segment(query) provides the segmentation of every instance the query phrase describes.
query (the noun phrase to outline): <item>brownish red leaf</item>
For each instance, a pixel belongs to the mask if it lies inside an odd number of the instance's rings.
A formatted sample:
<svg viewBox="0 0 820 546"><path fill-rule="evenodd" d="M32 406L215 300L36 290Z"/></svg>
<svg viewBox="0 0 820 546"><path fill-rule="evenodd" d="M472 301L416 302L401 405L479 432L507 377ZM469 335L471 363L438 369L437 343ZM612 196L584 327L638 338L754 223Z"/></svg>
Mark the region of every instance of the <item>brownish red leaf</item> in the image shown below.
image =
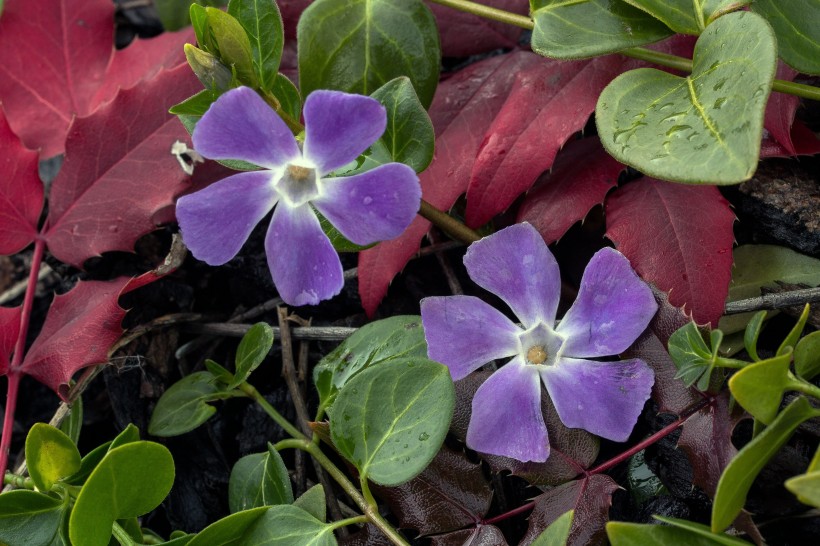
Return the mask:
<svg viewBox="0 0 820 546"><path fill-rule="evenodd" d="M8 371L12 355L18 338L21 318L21 307L7 308L9 307L0 307L0 376L5 375Z"/></svg>
<svg viewBox="0 0 820 546"><path fill-rule="evenodd" d="M722 314L731 276L734 215L728 203L715 186L697 186L677 184L645 177L617 189L608 197L606 205L607 235L630 261L641 277L669 294L669 301L673 306L685 308L699 324L711 323L715 325Z"/></svg>
<svg viewBox="0 0 820 546"><path fill-rule="evenodd" d="M804 124L796 119L791 126L790 139L793 148L793 152L786 149L782 144L778 142L770 135L762 140L760 155L761 158L783 157L792 157L796 155L814 155L820 153L820 138Z"/></svg>
<svg viewBox="0 0 820 546"><path fill-rule="evenodd" d="M41 157L49 157L63 152L67 132L73 116L89 116L102 104L112 99L119 88L131 87L142 79L151 77L162 68L170 68L185 62L182 44L193 39L192 29L162 35L147 41L137 40L122 51L114 50L114 4L109 0L60 0L46 5L26 0L7 0L0 22L0 49L3 53L3 61L0 65L0 101L4 104L10 125L28 148L40 150Z"/></svg>
<svg viewBox="0 0 820 546"><path fill-rule="evenodd" d="M799 98L793 95L776 92L772 92L765 111L764 126L774 139L792 155L798 155L791 138L791 129L799 102ZM782 80L792 81L798 72L779 60L775 78Z"/></svg>
<svg viewBox="0 0 820 546"><path fill-rule="evenodd" d="M434 4L428 4L436 18L441 40L442 55L446 57L464 57L501 48L512 48L517 46L522 30L515 26L494 21L445 6ZM529 8L529 0L481 0L483 5L498 8L508 12L524 15L528 14Z"/></svg>

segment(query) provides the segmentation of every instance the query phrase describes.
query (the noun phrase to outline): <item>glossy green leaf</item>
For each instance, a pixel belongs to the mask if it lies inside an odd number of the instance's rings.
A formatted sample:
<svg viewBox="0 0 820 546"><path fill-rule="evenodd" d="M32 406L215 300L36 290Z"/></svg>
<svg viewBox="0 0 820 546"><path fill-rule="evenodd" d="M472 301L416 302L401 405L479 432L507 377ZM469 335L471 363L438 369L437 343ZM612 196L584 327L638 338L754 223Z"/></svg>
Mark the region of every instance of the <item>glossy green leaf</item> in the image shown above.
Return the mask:
<svg viewBox="0 0 820 546"><path fill-rule="evenodd" d="M699 35L710 22L721 15L737 10L750 3L750 0L624 0L634 6L643 10L661 21L677 33Z"/></svg>
<svg viewBox="0 0 820 546"><path fill-rule="evenodd" d="M26 438L25 447L26 461L30 476L39 490L48 491L58 481L75 473L80 469L81 457L74 442L64 433L53 426L43 423L35 423L31 428Z"/></svg>
<svg viewBox="0 0 820 546"><path fill-rule="evenodd" d="M809 419L820 415L820 410L814 409L802 395L796 399L783 410L771 424L743 448L727 466L720 478L713 503L711 528L713 532L720 532L730 525L743 507L749 490L756 477L765 465L786 442L801 423Z"/></svg>
<svg viewBox="0 0 820 546"><path fill-rule="evenodd" d="M570 510L559 517L542 532L531 544L531 546L563 546L567 544L574 515L574 510Z"/></svg>
<svg viewBox="0 0 820 546"><path fill-rule="evenodd" d="M248 36L241 24L232 15L215 8L205 8L208 15L208 24L218 51L218 58L227 66L233 69L240 82L255 88L258 82L254 68L251 44Z"/></svg>
<svg viewBox="0 0 820 546"><path fill-rule="evenodd" d="M781 355L792 352L801 336L809 315L810 309L809 304L805 304L804 308L798 320L789 333L778 348L777 355Z"/></svg>
<svg viewBox="0 0 820 546"><path fill-rule="evenodd" d="M277 544L299 546L333 546L337 544L332 530L332 526L321 522L303 510L293 505L278 505L266 508L259 508L234 514L211 525L197 535L187 546L257 546Z"/></svg>
<svg viewBox="0 0 820 546"><path fill-rule="evenodd" d="M293 494L288 471L279 453L270 444L267 452L248 455L239 459L232 469L229 481L229 506L232 513L262 506L267 506L279 504L291 504L293 500Z"/></svg>
<svg viewBox="0 0 820 546"><path fill-rule="evenodd" d="M757 361L761 360L757 352L757 343L767 312L765 311L759 311L753 315L752 319L748 323L744 335L744 346L747 351L753 360Z"/></svg>
<svg viewBox="0 0 820 546"><path fill-rule="evenodd" d="M69 437L76 446L78 443L83 423L83 408L82 397L78 397L71 405L67 415L60 424L59 429Z"/></svg>
<svg viewBox="0 0 820 546"><path fill-rule="evenodd" d="M651 16L621 0L582 0L576 1L556 0L536 0L531 2L534 25L531 44L533 51L544 56L559 59L577 59L597 56L658 41L674 34L671 30Z"/></svg>
<svg viewBox="0 0 820 546"><path fill-rule="evenodd" d="M169 113L176 115L201 116L207 111L210 106L220 95L219 91L208 89L204 89L198 93L179 103L173 106L169 109Z"/></svg>
<svg viewBox="0 0 820 546"><path fill-rule="evenodd" d="M280 73L274 79L271 91L279 102L282 110L295 120L299 120L301 115L302 101L299 91L290 79Z"/></svg>
<svg viewBox="0 0 820 546"><path fill-rule="evenodd" d="M669 546L673 545L700 546L749 546L748 542L720 533L714 533L706 526L681 519L653 516L659 520L670 525L668 526L653 524L640 524L621 522L609 522L606 526L607 535L612 546Z"/></svg>
<svg viewBox="0 0 820 546"><path fill-rule="evenodd" d="M216 47L213 42L208 20L208 14L204 6L191 2L189 10L189 16L199 47L209 52L216 52Z"/></svg>
<svg viewBox="0 0 820 546"><path fill-rule="evenodd" d="M327 509L326 498L323 486L318 484L309 489L293 502L293 505L304 510L321 522L326 522L327 516Z"/></svg>
<svg viewBox="0 0 820 546"><path fill-rule="evenodd" d="M297 27L299 77L300 87L304 96L317 89L334 89L368 95L390 80L400 76L408 76L425 108L430 105L439 77L440 57L439 34L432 12L421 0L316 0L303 12Z"/></svg>
<svg viewBox="0 0 820 546"><path fill-rule="evenodd" d="M216 362L210 359L205 359L205 367L208 372L213 375L216 380L218 385L222 385L226 386L230 384L234 381L234 374Z"/></svg>
<svg viewBox="0 0 820 546"><path fill-rule="evenodd" d="M338 253L351 252L359 252L375 246L375 244L364 246L355 244L345 237L331 224L329 220L322 215L318 211L314 210L319 221L322 229L329 239L334 248Z"/></svg>
<svg viewBox="0 0 820 546"><path fill-rule="evenodd" d="M368 368L353 377L340 391L330 413L332 439L339 452L357 467L361 476L383 485L399 485L418 475L429 463L438 451L447 432L453 412L455 397L452 379L446 366L421 358L415 357L395 360L389 364Z"/></svg>
<svg viewBox="0 0 820 546"><path fill-rule="evenodd" d="M427 347L420 316L395 316L368 324L358 330L322 359L314 369L314 381L320 397L320 405L326 409L332 404L339 390L358 373L366 368L397 359L408 358L427 358Z"/></svg>
<svg viewBox="0 0 820 546"><path fill-rule="evenodd" d="M215 522L208 526L199 533L189 542L187 546L234 546L245 545L245 542L241 542L247 531L269 511L270 507L261 507L229 515Z"/></svg>
<svg viewBox="0 0 820 546"><path fill-rule="evenodd" d="M668 342L668 351L678 370L676 377L681 379L688 387L697 383L699 389L706 390L714 367L717 353L717 348L713 351L705 342L698 327L694 322L690 322L673 333Z"/></svg>
<svg viewBox="0 0 820 546"><path fill-rule="evenodd" d="M393 161L407 164L419 173L426 169L433 159L435 136L432 121L418 98L409 78L401 77L388 82L374 92L371 96L379 101L387 109L387 127L381 139L386 146Z"/></svg>
<svg viewBox="0 0 820 546"><path fill-rule="evenodd" d="M234 389L242 383L246 381L250 375L264 360L272 347L274 339L273 329L267 324L263 322L259 322L251 326L251 327L241 340L237 350L235 361L235 368L236 372L233 381L228 385L227 389Z"/></svg>
<svg viewBox="0 0 820 546"><path fill-rule="evenodd" d="M139 441L140 437L139 429L133 424L129 423L110 443L108 451L110 451L118 447L131 443Z"/></svg>
<svg viewBox="0 0 820 546"><path fill-rule="evenodd" d="M5 544L17 546L49 546L56 537L66 507L61 500L37 492L25 490L15 490L0 494L0 544Z"/></svg>
<svg viewBox="0 0 820 546"><path fill-rule="evenodd" d="M153 436L167 437L179 435L197 428L211 417L217 410L207 402L232 396L220 388L216 379L210 372L196 372L185 377L170 387L159 400L155 408L150 421L148 430Z"/></svg>
<svg viewBox="0 0 820 546"><path fill-rule="evenodd" d="M791 359L791 350L787 354L764 360L746 366L735 373L729 380L729 384L732 394L740 405L758 420L767 425L771 423L777 415L783 395L789 384L789 370Z"/></svg>
<svg viewBox="0 0 820 546"><path fill-rule="evenodd" d="M236 19L244 30L249 40L252 54L252 63L262 89L271 90L277 75L284 45L284 33L282 17L275 0L231 0L228 5L228 13Z"/></svg>
<svg viewBox="0 0 820 546"><path fill-rule="evenodd" d="M798 376L808 381L812 380L816 376L820 373L820 331L815 331L800 339L795 348L794 353L795 370Z"/></svg>
<svg viewBox="0 0 820 546"><path fill-rule="evenodd" d="M627 469L627 476L628 490L636 505L639 506L651 499L653 499L666 492L668 492L658 476L650 469L645 460L644 452L639 452L630 458Z"/></svg>
<svg viewBox="0 0 820 546"><path fill-rule="evenodd" d="M751 12L736 12L721 17L706 28L695 46L692 75L683 78L649 67L627 72L613 80L600 95L596 109L596 121L602 144L613 157L647 174L661 179L696 184L735 184L750 178L757 168L765 109L774 76L776 63L776 45L773 32L765 20Z"/></svg>
<svg viewBox="0 0 820 546"><path fill-rule="evenodd" d="M785 487L799 498L800 502L819 508L820 508L820 471L809 472L809 473L794 477L785 482Z"/></svg>
<svg viewBox="0 0 820 546"><path fill-rule="evenodd" d="M820 24L818 24L818 13L820 13L820 0L755 0L752 4L752 9L766 18L773 28L776 35L780 57L788 64L800 72L816 75L820 74Z"/></svg>
<svg viewBox="0 0 820 546"><path fill-rule="evenodd" d="M108 451L111 445L111 442L106 442L85 455L81 461L80 469L73 475L63 480L70 485L81 485L96 467Z"/></svg>
<svg viewBox="0 0 820 546"><path fill-rule="evenodd" d="M110 451L91 474L78 495L69 520L69 535L74 546L106 546L111 536L113 521L141 516L156 508L168 494L174 482L174 461L168 449L154 442L141 441L127 444Z"/></svg>

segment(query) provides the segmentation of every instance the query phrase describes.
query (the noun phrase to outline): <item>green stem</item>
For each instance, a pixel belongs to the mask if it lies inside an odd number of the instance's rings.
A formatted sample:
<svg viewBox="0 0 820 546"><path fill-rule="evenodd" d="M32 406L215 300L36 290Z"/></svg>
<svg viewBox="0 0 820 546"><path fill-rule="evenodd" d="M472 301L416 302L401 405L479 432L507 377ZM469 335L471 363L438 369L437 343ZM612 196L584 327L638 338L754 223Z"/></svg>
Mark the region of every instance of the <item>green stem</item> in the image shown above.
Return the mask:
<svg viewBox="0 0 820 546"><path fill-rule="evenodd" d="M123 546L137 546L138 544L127 532L124 528L121 527L117 521L114 521L112 529L113 535L119 543Z"/></svg>
<svg viewBox="0 0 820 546"><path fill-rule="evenodd" d="M812 397L816 399L820 399L820 388L804 380L798 378L789 372L789 380L787 384L788 389L797 391Z"/></svg>
<svg viewBox="0 0 820 546"><path fill-rule="evenodd" d="M367 516L361 515L334 522L330 524L330 529L333 530L346 526L352 525L365 524L369 521Z"/></svg>
<svg viewBox="0 0 820 546"><path fill-rule="evenodd" d="M246 382L239 385L238 389L254 401L278 424L290 435L294 438L301 440L308 440L306 436L302 434L299 430L273 408L261 394L250 384Z"/></svg>
<svg viewBox="0 0 820 546"><path fill-rule="evenodd" d="M749 362L744 361L735 359L720 357L715 357L715 366L723 368L740 369L750 364Z"/></svg>
<svg viewBox="0 0 820 546"><path fill-rule="evenodd" d="M369 484L366 476L360 476L360 487L363 495L367 503L372 507L377 508L377 503L371 492L369 488Z"/></svg>
<svg viewBox="0 0 820 546"><path fill-rule="evenodd" d="M482 238L479 234L445 212L438 209L426 201L421 199L420 208L418 214L431 222L454 238L459 240L467 244L477 241Z"/></svg>
<svg viewBox="0 0 820 546"><path fill-rule="evenodd" d="M34 490L35 486L34 482L29 478L7 472L4 477L3 484L6 485L11 485L17 488L21 489L25 489Z"/></svg>

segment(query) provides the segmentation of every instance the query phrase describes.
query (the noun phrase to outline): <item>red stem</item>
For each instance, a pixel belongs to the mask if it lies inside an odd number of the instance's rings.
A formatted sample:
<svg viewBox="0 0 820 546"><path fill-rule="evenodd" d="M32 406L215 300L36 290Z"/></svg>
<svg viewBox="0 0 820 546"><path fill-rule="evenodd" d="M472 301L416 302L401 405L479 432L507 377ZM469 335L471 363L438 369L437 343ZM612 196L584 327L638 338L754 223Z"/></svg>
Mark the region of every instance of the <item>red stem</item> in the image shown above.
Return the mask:
<svg viewBox="0 0 820 546"><path fill-rule="evenodd" d="M38 236L35 240L30 272L21 313L21 320L19 332L8 374L8 386L2 435L0 439L0 477L4 477L7 468L18 390L22 373L20 369L22 363L36 289L37 280L45 249L45 240Z"/></svg>
<svg viewBox="0 0 820 546"><path fill-rule="evenodd" d="M482 524L488 525L496 523L530 510L535 506L535 500L509 511L491 518L484 520Z"/></svg>

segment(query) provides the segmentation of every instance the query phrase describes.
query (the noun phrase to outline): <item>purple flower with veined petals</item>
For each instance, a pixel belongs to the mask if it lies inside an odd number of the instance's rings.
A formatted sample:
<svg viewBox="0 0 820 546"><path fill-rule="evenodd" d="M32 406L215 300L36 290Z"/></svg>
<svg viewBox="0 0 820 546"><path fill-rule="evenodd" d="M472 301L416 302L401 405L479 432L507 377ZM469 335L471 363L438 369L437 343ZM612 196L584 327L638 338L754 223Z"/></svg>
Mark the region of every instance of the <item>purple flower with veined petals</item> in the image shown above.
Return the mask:
<svg viewBox="0 0 820 546"><path fill-rule="evenodd" d="M594 255L584 273L577 298L558 326L554 326L560 293L560 275L557 263L536 229L525 223L511 226L470 245L463 261L473 282L500 297L519 319L521 327L484 301L472 296L429 297L421 300L421 312L430 358L447 365L454 380L459 380L492 360L513 357L478 388L472 403L472 414L466 438L468 446L476 451L528 461L544 462L549 456L547 430L541 411L540 397L542 381L563 423L569 428L580 428L613 441L626 441L655 383L652 370L641 359L601 362L586 359L614 355L626 350L644 330L658 308L650 289L633 271L627 259L615 249L605 248Z"/></svg>
<svg viewBox="0 0 820 546"><path fill-rule="evenodd" d="M386 127L386 109L377 101L369 97L333 91L314 91L304 103L305 137L301 147L282 119L250 88L242 87L227 92L214 102L196 126L192 136L194 149L206 158L243 160L261 166L263 170L238 173L177 201L176 213L184 241L195 257L211 265L221 265L235 257L255 226L274 208L265 241L265 248L272 277L282 299L292 306L315 304L338 294L343 286L343 272L339 257L320 225L314 207L346 238L360 246L394 238L405 230L418 212L421 194L418 178L412 168L400 163L388 163L356 175L344 177L325 177L331 172L353 161L382 135Z"/></svg>

